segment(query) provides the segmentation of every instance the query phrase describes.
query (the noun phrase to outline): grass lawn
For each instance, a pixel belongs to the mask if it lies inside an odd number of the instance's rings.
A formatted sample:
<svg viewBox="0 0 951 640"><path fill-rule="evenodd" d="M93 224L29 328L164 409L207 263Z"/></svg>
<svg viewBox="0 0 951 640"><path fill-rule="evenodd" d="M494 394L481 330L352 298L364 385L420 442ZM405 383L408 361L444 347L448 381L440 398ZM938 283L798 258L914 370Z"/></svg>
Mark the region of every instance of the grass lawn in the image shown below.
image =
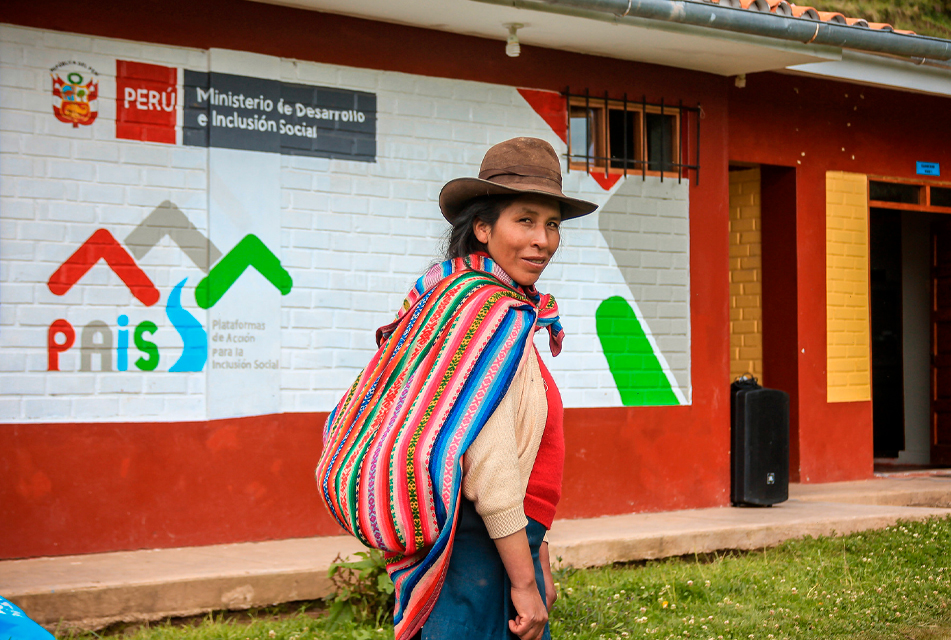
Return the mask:
<svg viewBox="0 0 951 640"><path fill-rule="evenodd" d="M556 570L561 595L552 614L553 638L599 639L603 638L800 639L854 638L861 639L909 638L916 640L951 638L951 518L915 523L904 523L884 530L841 537L797 540L757 552L674 559L586 570ZM299 640L392 638L392 627L379 629L372 625L348 625L328 632L324 617L314 610L291 612L285 607L184 624L166 624L112 631L130 640ZM88 640L98 636L87 634L73 637Z"/></svg>

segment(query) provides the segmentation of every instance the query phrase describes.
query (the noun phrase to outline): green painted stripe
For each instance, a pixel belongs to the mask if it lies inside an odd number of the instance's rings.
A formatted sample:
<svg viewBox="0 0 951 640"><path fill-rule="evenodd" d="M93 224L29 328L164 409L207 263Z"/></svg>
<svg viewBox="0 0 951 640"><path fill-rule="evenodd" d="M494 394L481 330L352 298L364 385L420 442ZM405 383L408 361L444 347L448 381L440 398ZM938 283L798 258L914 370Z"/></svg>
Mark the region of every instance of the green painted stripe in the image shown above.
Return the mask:
<svg viewBox="0 0 951 640"><path fill-rule="evenodd" d="M680 404L642 326L628 302L618 295L602 301L596 312L596 329L608 364L624 406L663 406Z"/></svg>

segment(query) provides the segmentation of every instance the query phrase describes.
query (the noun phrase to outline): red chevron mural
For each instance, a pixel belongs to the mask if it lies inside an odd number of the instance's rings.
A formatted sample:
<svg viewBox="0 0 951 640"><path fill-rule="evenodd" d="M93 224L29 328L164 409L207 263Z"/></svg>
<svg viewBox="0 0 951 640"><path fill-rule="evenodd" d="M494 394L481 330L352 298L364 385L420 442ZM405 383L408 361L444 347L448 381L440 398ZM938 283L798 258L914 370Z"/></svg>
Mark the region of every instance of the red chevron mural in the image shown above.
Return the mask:
<svg viewBox="0 0 951 640"><path fill-rule="evenodd" d="M131 255L114 237L107 229L98 229L53 273L48 282L49 290L56 295L63 296L102 258L129 289L133 296L146 306L150 306L158 302L161 294L146 274L140 269Z"/></svg>

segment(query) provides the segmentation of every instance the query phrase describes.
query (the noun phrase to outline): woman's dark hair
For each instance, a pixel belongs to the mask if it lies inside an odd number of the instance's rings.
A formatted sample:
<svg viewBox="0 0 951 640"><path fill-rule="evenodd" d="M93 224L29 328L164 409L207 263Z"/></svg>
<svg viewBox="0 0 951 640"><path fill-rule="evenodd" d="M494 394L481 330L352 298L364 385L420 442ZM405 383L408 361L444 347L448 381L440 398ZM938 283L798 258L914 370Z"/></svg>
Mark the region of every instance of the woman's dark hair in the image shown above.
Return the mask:
<svg viewBox="0 0 951 640"><path fill-rule="evenodd" d="M469 200L454 219L446 242L445 259L452 259L469 255L478 251L486 251L486 246L478 240L474 232L473 225L476 220L481 220L493 227L501 213L517 196L482 196Z"/></svg>

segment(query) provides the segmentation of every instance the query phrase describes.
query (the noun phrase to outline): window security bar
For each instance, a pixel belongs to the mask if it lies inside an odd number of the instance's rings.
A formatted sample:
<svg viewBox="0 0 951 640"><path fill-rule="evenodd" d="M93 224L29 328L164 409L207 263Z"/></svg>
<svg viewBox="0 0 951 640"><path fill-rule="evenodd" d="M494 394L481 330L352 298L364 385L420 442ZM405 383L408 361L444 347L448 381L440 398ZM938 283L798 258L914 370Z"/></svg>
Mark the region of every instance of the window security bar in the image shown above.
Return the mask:
<svg viewBox="0 0 951 640"><path fill-rule="evenodd" d="M593 164L596 171L603 165L605 178L609 176L619 163L624 179L631 173L640 173L645 180L649 170L653 174L658 173L662 183L666 174L677 172L678 184L693 171L695 185L699 184L700 164L699 160L701 105L694 107L684 106L681 99L673 106L662 99L660 103L648 103L644 95L640 101L631 101L626 92L621 100L611 99L606 90L603 96L593 96L587 88L581 93L572 93L569 86L563 94L566 99L567 136L569 148L567 155L568 172L583 160L585 171L590 174ZM572 107L580 106L582 98L586 121L584 136L584 154L574 148L575 139L572 135ZM621 156L610 152L597 153L592 150L608 149L612 139L611 112L621 112ZM660 116L659 124L656 128L659 133L658 147L659 157L651 157L652 144L648 136L648 122L651 116ZM633 132L637 137L633 149L628 148L631 135L628 113L640 113L639 132ZM594 110L601 110L600 128L593 131L591 116ZM674 118L671 132L667 132L667 116ZM694 158L693 164L685 161L692 150ZM691 123L694 135L694 145L690 144ZM668 136L672 148L668 151Z"/></svg>

